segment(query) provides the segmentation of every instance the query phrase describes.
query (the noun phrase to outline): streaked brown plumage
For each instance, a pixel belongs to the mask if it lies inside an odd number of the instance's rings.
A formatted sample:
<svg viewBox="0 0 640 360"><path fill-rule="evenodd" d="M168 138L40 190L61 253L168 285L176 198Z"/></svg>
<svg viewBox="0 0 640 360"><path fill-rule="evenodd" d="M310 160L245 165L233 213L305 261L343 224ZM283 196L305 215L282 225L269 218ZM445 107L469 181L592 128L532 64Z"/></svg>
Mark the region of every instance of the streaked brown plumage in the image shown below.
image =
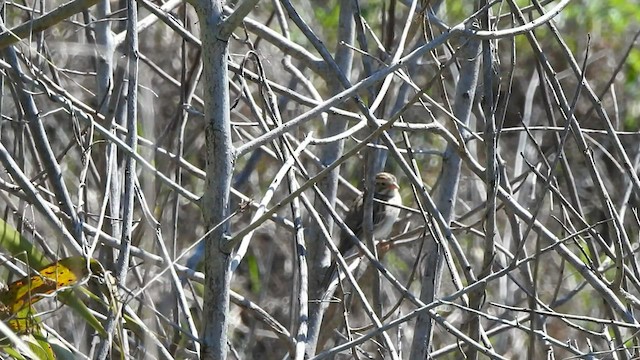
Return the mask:
<svg viewBox="0 0 640 360"><path fill-rule="evenodd" d="M373 222L374 238L378 240L386 238L390 233L394 223L401 210L397 207L387 205L374 200L378 200L392 204L401 205L401 198L399 192L399 188L396 177L390 173L382 172L376 175L375 181L373 211ZM364 194L361 194L353 203L345 218L345 223L354 233L359 238L363 237L363 228ZM340 241L339 249L342 254L351 249L354 245L346 232L342 231Z"/></svg>
<svg viewBox="0 0 640 360"><path fill-rule="evenodd" d="M373 235L376 240L384 239L391 233L393 226L400 212L398 207L388 205L384 203L398 205L402 204L397 178L390 173L382 172L376 175L375 180L373 211ZM350 209L345 218L345 223L354 233L358 238L362 240L363 230L364 194L360 194L354 201ZM341 231L340 242L338 248L341 254L345 255L350 250L355 246L347 232ZM325 284L333 277L337 268L337 264L334 260L327 272Z"/></svg>

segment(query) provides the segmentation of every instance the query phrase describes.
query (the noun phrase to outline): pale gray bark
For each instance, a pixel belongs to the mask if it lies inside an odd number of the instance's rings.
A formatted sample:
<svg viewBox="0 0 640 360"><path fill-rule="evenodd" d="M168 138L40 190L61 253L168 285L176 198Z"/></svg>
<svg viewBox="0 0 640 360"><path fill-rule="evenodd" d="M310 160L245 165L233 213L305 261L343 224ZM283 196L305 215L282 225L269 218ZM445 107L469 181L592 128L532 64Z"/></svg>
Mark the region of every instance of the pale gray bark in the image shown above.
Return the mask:
<svg viewBox="0 0 640 360"><path fill-rule="evenodd" d="M27 38L34 33L41 32L90 7L96 4L100 0L72 0L37 18L20 25L7 31L0 32L0 49L3 49L18 42L23 38Z"/></svg>
<svg viewBox="0 0 640 360"><path fill-rule="evenodd" d="M461 65L460 77L457 82L453 112L457 119L464 125L468 124L474 102L479 75L480 63L480 40L473 38L467 38L459 58ZM434 200L438 210L448 225L453 219L459 183L460 181L462 160L457 152L457 147L449 143L444 153L442 170L439 179L439 188ZM428 304L435 300L439 290L443 269L444 260L442 256L442 245L431 240L426 247L427 257L423 267L423 272L420 300ZM417 317L410 358L414 360L425 359L430 351L434 323L428 313L422 313ZM459 128L461 138L465 141L469 139L469 134L465 129Z"/></svg>
<svg viewBox="0 0 640 360"><path fill-rule="evenodd" d="M127 131L126 144L130 147L132 152L136 153L138 141L137 137L138 131L137 123L138 79L138 34L136 30L137 18L137 5L135 0L127 0L127 39L126 44L127 68L126 125ZM131 240L133 228L133 220L136 179L136 161L131 155L125 157L124 173L122 221L119 252L115 271L117 283L120 290L120 295L123 299L129 294L125 291L127 276L130 264ZM111 349L113 333L120 322L121 308L117 305L115 309L109 312L105 329L108 335L102 342L97 354L97 359L106 359ZM125 354L129 353L128 337L125 331L120 332L120 350ZM109 69L103 69L104 75L108 77ZM101 88L107 98L108 90ZM104 67L109 64L105 61Z"/></svg>
<svg viewBox="0 0 640 360"><path fill-rule="evenodd" d="M314 222L310 225L308 241L309 247L309 279L310 299L322 299L325 290L322 285L326 270L331 261L330 253L322 240L318 224ZM341 70L345 74L350 74L353 64L353 52L348 46L353 45L355 36L354 5L354 0L341 0L338 31L338 41L335 60ZM321 328L324 313L329 303L321 301L313 301L309 307L309 328L306 346L306 356L315 355L318 338ZM320 190L327 198L332 207L335 207L338 182L340 175L340 167L337 167L319 182L318 186ZM322 146L322 153L319 158L325 166L334 162L343 154L344 146L344 140L339 140ZM328 137L343 133L347 128L348 123L341 116L329 115L326 130L323 136ZM316 199L319 215L324 221L326 226L333 238L338 238L332 233L333 221L325 206L319 206L320 200ZM325 75L331 93L338 93L343 89L337 78ZM289 12L293 7L288 7Z"/></svg>
<svg viewBox="0 0 640 360"><path fill-rule="evenodd" d="M371 3L343 0L335 14L326 1L239 2L235 11L218 0L193 0L199 18L179 0L156 3L136 0L151 13L141 20L125 13L124 0L105 2L85 10L83 24L67 17L97 0L74 0L54 9L44 9L42 0L32 8L12 2L6 11L15 33L0 32L0 50L8 39L17 57L0 59L0 129L0 204L6 229L13 225L44 257L86 252L119 278L120 287L103 293L109 305L87 304L100 320L117 336L101 338L78 316L71 316L73 336L52 317L46 322L78 356L95 357L89 339L127 357L224 358L229 351L237 358L336 358L345 356L406 358L413 339L414 358L512 358L516 356L635 357L632 339L640 328L635 315L640 274L633 245L637 237L638 178L634 116L631 51L640 32L623 31L626 54L614 54L622 47L566 30L575 13L547 25L571 0L534 1L528 6L480 0L438 17L439 1L390 1L375 9ZM369 240L345 259L333 244L332 227L348 232L341 217L353 194L367 152L389 153L388 170L398 176L404 205L391 238L375 245ZM140 104L150 111L137 132L131 121L135 109L128 79L125 24L141 34ZM312 294L314 284L332 257L343 269L366 268L363 279L349 272ZM28 268L0 233L1 262L21 277ZM42 298L34 309L56 315L65 307L54 294ZM483 61L482 91L469 83L468 72L480 72L473 62ZM206 277L187 256L201 244ZM235 156L243 168L237 188L229 187ZM367 158L367 172L376 173L384 164L384 157ZM325 304L344 300L353 304L322 315ZM465 54L472 43L484 43L484 53ZM201 66L206 77L186 76L186 69ZM41 158L39 140L50 143L49 154ZM234 280L229 269L229 255L234 249L235 269ZM491 57L488 39L498 39L495 57ZM342 280L344 299L331 297ZM76 229L93 242L78 244ZM136 213L130 195L134 182L137 190ZM121 333L122 311L131 327ZM492 94L494 79L501 81L501 92ZM492 96L501 100L494 119ZM88 282L109 280L97 273ZM482 12L495 14L489 25ZM492 78L491 62L496 68L499 79ZM435 182L444 158L440 184ZM335 337L320 348L317 341ZM337 176L341 167L349 182ZM472 16L471 9L488 5ZM477 18L481 28L468 26Z"/></svg>
<svg viewBox="0 0 640 360"><path fill-rule="evenodd" d="M228 52L226 39L221 33L220 25L222 21L222 1L204 1L193 3L199 16L201 29L201 38L203 45L203 85L204 85L206 154L207 159L205 188L201 205L207 229L214 229L205 240L205 291L203 309L204 328L202 333L203 343L201 359L225 359L227 354L227 329L229 309L230 254L220 250L229 229L228 223L221 224L229 213L229 193L233 168L233 147L231 141L229 118L229 97L227 68Z"/></svg>
<svg viewBox="0 0 640 360"><path fill-rule="evenodd" d="M235 156L231 138L228 65L228 41L233 30L258 1L256 0L243 1L227 19L223 18L223 2L219 0L191 0L200 21L202 47L205 131L206 147L206 174L204 194L201 199L201 205L206 227L211 230L205 240L205 285L202 341L203 345L201 359L225 359L227 355L227 328L229 319L230 251L224 247L229 230L227 219L229 212L229 196Z"/></svg>

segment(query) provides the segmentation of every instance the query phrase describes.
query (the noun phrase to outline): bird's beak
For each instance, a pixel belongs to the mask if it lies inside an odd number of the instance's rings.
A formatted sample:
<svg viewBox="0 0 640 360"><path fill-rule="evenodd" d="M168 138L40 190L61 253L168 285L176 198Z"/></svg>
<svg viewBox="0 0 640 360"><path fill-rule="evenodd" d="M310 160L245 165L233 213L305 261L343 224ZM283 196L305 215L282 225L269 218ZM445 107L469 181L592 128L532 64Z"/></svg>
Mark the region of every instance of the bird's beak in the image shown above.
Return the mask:
<svg viewBox="0 0 640 360"><path fill-rule="evenodd" d="M391 182L393 183L389 184L389 188L394 189L399 189L399 185L395 182Z"/></svg>

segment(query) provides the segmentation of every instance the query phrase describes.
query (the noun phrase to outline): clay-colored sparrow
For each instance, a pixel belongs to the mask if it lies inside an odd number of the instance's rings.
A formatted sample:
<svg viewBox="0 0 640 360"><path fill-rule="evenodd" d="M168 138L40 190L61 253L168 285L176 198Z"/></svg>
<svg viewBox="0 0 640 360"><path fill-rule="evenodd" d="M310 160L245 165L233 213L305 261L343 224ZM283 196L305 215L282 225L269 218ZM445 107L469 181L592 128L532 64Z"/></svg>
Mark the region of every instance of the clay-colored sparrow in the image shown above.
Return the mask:
<svg viewBox="0 0 640 360"><path fill-rule="evenodd" d="M402 202L396 177L390 173L382 172L376 175L375 182L373 210L373 237L378 240L385 239L390 233L394 223L399 215L400 211L399 207L387 205L387 203L401 206ZM364 194L361 194L354 202L345 218L345 223L354 233L356 237L361 238L363 234L363 230ZM342 231L338 249L343 255L355 246L346 232ZM337 264L334 260L326 273L324 284L327 286L335 274L337 269Z"/></svg>
<svg viewBox="0 0 640 360"><path fill-rule="evenodd" d="M394 224L401 211L398 207L386 205L385 203L396 205L401 205L402 201L397 180L395 176L389 173L381 172L376 175L375 180L373 211L373 235L376 240L380 240L384 239L390 234ZM354 202L346 216L345 221L346 225L351 229L358 238L362 238L363 232L364 194L361 194ZM343 255L354 246L351 239L344 230L341 234L339 249Z"/></svg>

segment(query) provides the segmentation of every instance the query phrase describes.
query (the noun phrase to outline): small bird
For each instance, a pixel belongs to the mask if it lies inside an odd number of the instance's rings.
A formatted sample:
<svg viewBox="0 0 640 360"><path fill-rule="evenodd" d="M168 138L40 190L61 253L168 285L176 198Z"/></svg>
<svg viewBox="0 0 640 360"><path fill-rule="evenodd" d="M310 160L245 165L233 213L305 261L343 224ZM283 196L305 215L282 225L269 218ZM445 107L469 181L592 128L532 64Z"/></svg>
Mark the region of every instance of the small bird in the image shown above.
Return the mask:
<svg viewBox="0 0 640 360"><path fill-rule="evenodd" d="M394 224L400 212L400 208L384 204L383 202L395 205L402 205L402 200L399 191L399 187L395 176L386 172L376 174L375 181L373 211L373 237L378 240L386 238L390 234ZM356 198L345 218L345 224L352 230L356 237L361 238L363 234L364 193ZM346 232L342 231L339 246L340 253L344 254L354 246L351 239ZM374 200L380 200L381 202Z"/></svg>
<svg viewBox="0 0 640 360"><path fill-rule="evenodd" d="M373 237L378 240L386 238L391 232L394 224L399 215L400 211L400 207L384 204L402 205L402 201L397 180L395 176L386 172L376 174L375 181L373 211ZM356 237L362 238L363 232L364 192L355 199L350 209L345 218L345 224L352 230ZM355 246L347 232L342 231L338 248L341 254L345 254ZM332 278L337 267L335 260L327 271L327 276Z"/></svg>

